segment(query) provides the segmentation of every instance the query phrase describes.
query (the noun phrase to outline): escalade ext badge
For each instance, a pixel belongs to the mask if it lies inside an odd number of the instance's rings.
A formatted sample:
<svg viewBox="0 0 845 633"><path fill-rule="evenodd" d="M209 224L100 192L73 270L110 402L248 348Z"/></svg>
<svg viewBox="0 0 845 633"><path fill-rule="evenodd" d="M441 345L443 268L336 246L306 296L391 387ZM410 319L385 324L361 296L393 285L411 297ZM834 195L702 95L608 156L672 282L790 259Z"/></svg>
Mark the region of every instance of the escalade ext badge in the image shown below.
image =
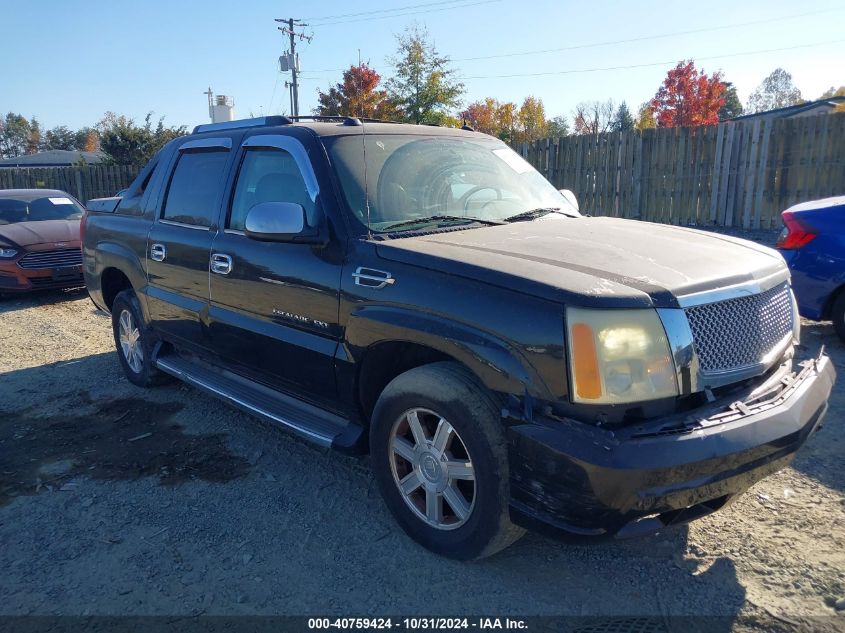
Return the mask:
<svg viewBox="0 0 845 633"><path fill-rule="evenodd" d="M388 285L393 285L396 280L389 272L363 267L358 267L355 273L352 275L355 280L356 285L379 289L383 288Z"/></svg>

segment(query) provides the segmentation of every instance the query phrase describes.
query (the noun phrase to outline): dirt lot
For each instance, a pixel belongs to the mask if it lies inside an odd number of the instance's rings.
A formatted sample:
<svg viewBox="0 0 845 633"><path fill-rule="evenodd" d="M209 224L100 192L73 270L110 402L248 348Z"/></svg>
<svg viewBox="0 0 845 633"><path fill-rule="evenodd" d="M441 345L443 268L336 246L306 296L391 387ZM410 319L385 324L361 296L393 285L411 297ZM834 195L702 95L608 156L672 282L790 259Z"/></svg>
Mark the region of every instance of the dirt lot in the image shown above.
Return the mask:
<svg viewBox="0 0 845 633"><path fill-rule="evenodd" d="M673 615L722 615L720 630L789 630L798 625L821 630L841 630L845 600L845 383L839 381L824 428L811 439L792 467L758 484L726 511L648 539L596 545L566 544L530 534L500 555L479 563L463 564L435 557L414 544L397 529L378 497L365 458L350 458L320 450L179 383L145 392L122 378L106 317L96 312L84 292L47 294L0 303L0 565L0 614L318 614L359 615L538 614L602 616ZM824 344L845 376L845 351L829 324L804 324L803 339L808 356Z"/></svg>

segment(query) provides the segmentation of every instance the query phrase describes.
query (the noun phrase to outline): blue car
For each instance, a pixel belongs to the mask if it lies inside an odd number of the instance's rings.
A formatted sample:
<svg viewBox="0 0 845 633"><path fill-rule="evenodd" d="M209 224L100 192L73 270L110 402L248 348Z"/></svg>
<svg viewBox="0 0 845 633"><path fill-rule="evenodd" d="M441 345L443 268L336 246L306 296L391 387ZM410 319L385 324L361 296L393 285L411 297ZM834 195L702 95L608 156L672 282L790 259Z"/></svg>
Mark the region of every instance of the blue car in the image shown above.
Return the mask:
<svg viewBox="0 0 845 633"><path fill-rule="evenodd" d="M782 213L784 228L777 242L777 246L791 270L793 287L801 316L815 320L832 320L837 334L845 342L845 196L838 196L794 205Z"/></svg>

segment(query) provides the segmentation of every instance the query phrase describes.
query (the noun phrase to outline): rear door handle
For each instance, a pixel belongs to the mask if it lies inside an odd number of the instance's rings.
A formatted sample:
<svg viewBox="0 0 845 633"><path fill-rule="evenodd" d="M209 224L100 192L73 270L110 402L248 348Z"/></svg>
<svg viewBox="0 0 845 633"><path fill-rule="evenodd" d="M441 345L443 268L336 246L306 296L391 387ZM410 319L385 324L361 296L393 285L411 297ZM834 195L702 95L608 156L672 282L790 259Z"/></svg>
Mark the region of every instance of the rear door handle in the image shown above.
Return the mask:
<svg viewBox="0 0 845 633"><path fill-rule="evenodd" d="M225 275L229 274L232 269L232 257L226 254L214 253L211 256L211 271L218 274Z"/></svg>
<svg viewBox="0 0 845 633"><path fill-rule="evenodd" d="M150 256L152 260L157 261L163 261L166 256L166 249L164 245L159 243L155 243L151 245L150 252Z"/></svg>

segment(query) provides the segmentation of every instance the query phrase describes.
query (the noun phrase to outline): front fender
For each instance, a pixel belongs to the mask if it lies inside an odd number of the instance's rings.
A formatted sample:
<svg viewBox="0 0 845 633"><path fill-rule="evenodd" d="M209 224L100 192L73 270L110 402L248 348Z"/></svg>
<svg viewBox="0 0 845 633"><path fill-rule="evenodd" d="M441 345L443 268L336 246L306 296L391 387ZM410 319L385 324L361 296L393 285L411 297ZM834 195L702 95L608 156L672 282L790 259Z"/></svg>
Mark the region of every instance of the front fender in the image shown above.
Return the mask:
<svg viewBox="0 0 845 633"><path fill-rule="evenodd" d="M346 328L346 339L350 354L359 362L367 349L380 343L389 342L409 342L428 347L453 358L467 367L492 391L509 394L521 397L527 394L540 400L552 400L553 396L548 387L517 347L495 335L441 316L393 306L370 306L361 306L352 312Z"/></svg>

